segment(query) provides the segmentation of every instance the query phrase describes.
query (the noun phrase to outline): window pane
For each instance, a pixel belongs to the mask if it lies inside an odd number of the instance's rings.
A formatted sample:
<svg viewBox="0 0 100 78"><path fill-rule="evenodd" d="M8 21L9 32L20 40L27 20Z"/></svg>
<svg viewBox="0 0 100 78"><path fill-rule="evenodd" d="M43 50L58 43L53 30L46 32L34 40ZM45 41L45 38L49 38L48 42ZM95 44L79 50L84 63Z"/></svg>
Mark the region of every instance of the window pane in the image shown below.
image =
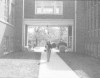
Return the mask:
<svg viewBox="0 0 100 78"><path fill-rule="evenodd" d="M62 15L63 11L62 13L63 9L63 2L61 1L35 1L35 14L55 14Z"/></svg>

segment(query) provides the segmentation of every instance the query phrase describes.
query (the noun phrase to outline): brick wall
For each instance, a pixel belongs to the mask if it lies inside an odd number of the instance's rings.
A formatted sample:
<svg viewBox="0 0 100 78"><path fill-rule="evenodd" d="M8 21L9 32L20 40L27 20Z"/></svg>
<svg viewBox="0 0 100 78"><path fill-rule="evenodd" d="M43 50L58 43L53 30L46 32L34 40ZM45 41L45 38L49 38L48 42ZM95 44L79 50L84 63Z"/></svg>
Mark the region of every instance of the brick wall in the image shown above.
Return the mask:
<svg viewBox="0 0 100 78"><path fill-rule="evenodd" d="M84 2L86 1L77 1L77 13L76 11L77 16L76 21L77 21L76 26L76 52L84 53L84 35L85 21L85 15Z"/></svg>
<svg viewBox="0 0 100 78"><path fill-rule="evenodd" d="M76 34L77 32L76 36L77 40L76 38L77 44L76 48L77 46L77 51L80 52L84 53L88 55L96 57L100 57L100 24L99 26L100 22L99 23L100 19L100 8L99 10L100 5L100 1L96 0L91 0L93 1L77 1L77 28L76 32L77 30Z"/></svg>
<svg viewBox="0 0 100 78"><path fill-rule="evenodd" d="M15 43L16 49L15 47L16 51L22 51L22 32L23 18L23 0L15 0Z"/></svg>

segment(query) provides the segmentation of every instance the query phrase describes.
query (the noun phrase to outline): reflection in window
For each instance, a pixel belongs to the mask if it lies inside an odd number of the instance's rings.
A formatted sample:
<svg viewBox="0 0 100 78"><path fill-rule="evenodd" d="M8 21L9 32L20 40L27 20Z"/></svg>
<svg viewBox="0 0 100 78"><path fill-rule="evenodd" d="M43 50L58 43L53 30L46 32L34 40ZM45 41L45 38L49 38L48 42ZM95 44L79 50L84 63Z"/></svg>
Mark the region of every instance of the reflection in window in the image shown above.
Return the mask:
<svg viewBox="0 0 100 78"><path fill-rule="evenodd" d="M35 14L49 14L62 15L63 13L63 2L61 1L35 1Z"/></svg>

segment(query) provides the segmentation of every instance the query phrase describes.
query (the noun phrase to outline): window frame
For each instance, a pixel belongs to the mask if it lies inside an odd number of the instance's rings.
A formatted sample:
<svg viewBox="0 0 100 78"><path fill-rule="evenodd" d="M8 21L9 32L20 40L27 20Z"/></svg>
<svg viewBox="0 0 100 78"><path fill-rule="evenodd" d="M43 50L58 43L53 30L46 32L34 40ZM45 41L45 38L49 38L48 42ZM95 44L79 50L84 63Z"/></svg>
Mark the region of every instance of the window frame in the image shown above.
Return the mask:
<svg viewBox="0 0 100 78"><path fill-rule="evenodd" d="M63 1L35 1L35 14L38 15L63 15ZM46 4L51 3L48 5ZM40 13L39 10L38 9L40 9ZM58 9L58 13L57 11ZM50 8L47 8L48 7Z"/></svg>

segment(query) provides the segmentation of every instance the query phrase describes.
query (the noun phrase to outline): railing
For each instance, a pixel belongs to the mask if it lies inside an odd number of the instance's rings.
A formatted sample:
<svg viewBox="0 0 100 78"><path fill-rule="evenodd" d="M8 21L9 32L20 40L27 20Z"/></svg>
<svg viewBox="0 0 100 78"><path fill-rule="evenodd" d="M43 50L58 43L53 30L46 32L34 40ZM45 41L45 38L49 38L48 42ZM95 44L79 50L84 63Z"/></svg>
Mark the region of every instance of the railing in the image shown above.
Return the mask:
<svg viewBox="0 0 100 78"><path fill-rule="evenodd" d="M11 24L5 21L0 19L0 22L9 26L13 28L14 28L14 25Z"/></svg>

